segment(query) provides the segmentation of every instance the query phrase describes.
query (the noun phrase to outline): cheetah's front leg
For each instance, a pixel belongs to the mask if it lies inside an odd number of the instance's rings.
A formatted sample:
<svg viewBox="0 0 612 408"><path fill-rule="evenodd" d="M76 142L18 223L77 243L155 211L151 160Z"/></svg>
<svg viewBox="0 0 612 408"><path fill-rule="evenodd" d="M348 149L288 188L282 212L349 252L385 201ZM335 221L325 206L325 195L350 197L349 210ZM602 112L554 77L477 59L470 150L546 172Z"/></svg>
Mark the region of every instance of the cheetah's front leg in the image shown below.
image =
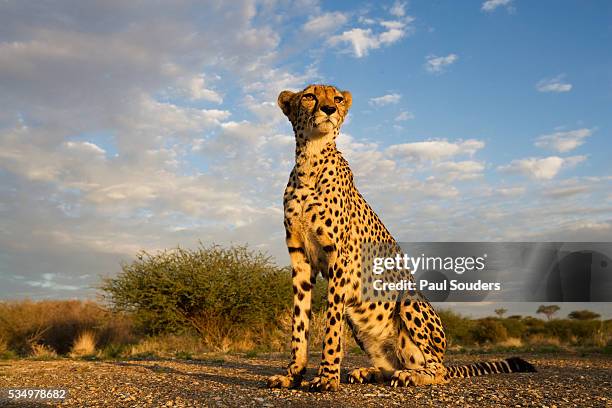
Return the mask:
<svg viewBox="0 0 612 408"><path fill-rule="evenodd" d="M291 361L287 369L287 375L277 375L273 376L268 379L268 387L273 388L284 388L297 387L301 385L302 377L307 365L308 355L308 345L307 345L311 312L311 301L312 287L315 281L310 264L307 262L304 249L296 243L289 240L287 242L292 264L293 302L292 329L291 352Z"/></svg>
<svg viewBox="0 0 612 408"><path fill-rule="evenodd" d="M326 324L326 328L322 350L322 360L317 375L309 384L310 391L334 391L338 390L340 381L340 364L343 356L342 345L342 335L344 324L345 288L347 283L346 278L346 264L341 257L329 268L328 275L328 287Z"/></svg>

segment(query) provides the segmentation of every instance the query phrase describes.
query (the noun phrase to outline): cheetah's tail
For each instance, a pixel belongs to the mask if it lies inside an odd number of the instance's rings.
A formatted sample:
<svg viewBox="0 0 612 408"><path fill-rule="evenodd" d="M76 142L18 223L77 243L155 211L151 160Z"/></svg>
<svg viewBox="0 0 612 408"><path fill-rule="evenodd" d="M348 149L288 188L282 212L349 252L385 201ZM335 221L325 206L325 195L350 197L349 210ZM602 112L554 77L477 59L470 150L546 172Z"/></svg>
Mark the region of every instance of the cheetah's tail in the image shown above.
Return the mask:
<svg viewBox="0 0 612 408"><path fill-rule="evenodd" d="M499 373L533 372L537 371L532 364L519 357L511 357L504 360L480 362L470 364L455 366L447 366L447 370L449 378L464 378L483 375Z"/></svg>

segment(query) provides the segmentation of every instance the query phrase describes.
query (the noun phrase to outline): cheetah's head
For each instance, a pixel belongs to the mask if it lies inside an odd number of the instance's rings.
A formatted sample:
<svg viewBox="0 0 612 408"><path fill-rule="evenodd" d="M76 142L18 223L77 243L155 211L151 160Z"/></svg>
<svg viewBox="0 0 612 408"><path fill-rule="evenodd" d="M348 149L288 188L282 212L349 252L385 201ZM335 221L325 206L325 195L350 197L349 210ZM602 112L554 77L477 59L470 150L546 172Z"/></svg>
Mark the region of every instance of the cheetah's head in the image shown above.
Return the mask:
<svg viewBox="0 0 612 408"><path fill-rule="evenodd" d="M278 104L293 126L296 136L301 136L310 139L328 135L336 137L352 103L351 93L347 91L340 91L333 86L325 85L310 85L302 91L296 93L289 91L282 91L278 98Z"/></svg>

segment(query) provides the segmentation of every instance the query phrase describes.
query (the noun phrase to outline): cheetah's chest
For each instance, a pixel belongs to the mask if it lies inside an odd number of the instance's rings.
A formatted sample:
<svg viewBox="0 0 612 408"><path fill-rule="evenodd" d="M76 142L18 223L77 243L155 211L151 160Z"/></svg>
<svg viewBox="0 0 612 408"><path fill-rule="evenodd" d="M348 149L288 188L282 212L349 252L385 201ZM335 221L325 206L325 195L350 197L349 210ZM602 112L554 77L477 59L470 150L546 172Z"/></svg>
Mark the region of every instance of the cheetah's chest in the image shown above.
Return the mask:
<svg viewBox="0 0 612 408"><path fill-rule="evenodd" d="M317 220L320 216L319 214L322 208L321 201L315 191L307 187L302 188L296 188L291 195L291 197L285 204L285 217L289 222L291 232L299 234L303 237L310 234L311 230L316 229Z"/></svg>
<svg viewBox="0 0 612 408"><path fill-rule="evenodd" d="M307 186L300 188L296 188L285 203L285 217L288 230L292 237L296 238L303 243L307 258L313 267L321 272L325 271L328 261L328 254L323 248L331 244L333 239L325 223L327 213L324 198L321 193L317 189Z"/></svg>

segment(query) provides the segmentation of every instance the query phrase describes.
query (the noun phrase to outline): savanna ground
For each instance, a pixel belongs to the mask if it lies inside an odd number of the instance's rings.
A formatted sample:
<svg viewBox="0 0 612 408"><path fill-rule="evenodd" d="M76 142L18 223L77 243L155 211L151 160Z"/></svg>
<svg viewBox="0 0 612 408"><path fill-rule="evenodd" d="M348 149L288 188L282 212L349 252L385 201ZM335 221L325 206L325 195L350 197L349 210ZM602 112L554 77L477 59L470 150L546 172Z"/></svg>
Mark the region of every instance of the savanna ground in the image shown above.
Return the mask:
<svg viewBox="0 0 612 408"><path fill-rule="evenodd" d="M2 406L136 407L174 406L179 407L233 406L304 407L324 406L345 407L415 406L509 407L612 407L612 358L606 355L554 354L538 354L522 355L537 366L539 372L528 374L501 374L465 379L457 379L448 384L415 388L392 388L387 385L368 385L343 383L340 391L333 393L312 393L303 388L292 390L271 390L264 387L267 376L283 371L288 356L277 353L267 353L252 357L234 354L213 355L197 360L173 359L94 361L63 359L45 361L27 360L7 360L0 363L0 387L63 388L68 389L69 397L62 402L17 403L0 400ZM452 354L446 359L451 363L469 362L482 359L501 358L508 354ZM344 380L349 369L367 364L365 356L348 356L343 364ZM313 363L306 377L314 375ZM313 354L311 362L317 361Z"/></svg>
<svg viewBox="0 0 612 408"><path fill-rule="evenodd" d="M474 319L446 310L439 310L449 342L448 364L519 355L534 363L539 371L534 374L497 375L455 380L449 384L428 387L394 389L386 385L343 385L339 392L320 394L307 392L305 387L295 390L270 390L264 387L267 376L284 372L291 333L291 270L273 264L265 254L250 251L244 247L222 248L213 246L190 250L176 249L152 255L141 252L132 263L123 265L121 273L103 280L100 286L102 296L99 301L0 301L0 406L24 406L23 402L7 401L7 388L68 389L68 399L62 402L36 402L24 404L33 406L63 405L76 407L195 406L526 406L612 407L612 321L586 310L572 312L565 318L555 315L559 309L557 305L542 305L538 310L546 319L517 315L505 317L505 309L491 310L491 317ZM314 287L310 333L312 355L306 379L314 376L325 326L326 284L320 280ZM365 357L350 336L345 336L344 382L347 370L368 364Z"/></svg>

